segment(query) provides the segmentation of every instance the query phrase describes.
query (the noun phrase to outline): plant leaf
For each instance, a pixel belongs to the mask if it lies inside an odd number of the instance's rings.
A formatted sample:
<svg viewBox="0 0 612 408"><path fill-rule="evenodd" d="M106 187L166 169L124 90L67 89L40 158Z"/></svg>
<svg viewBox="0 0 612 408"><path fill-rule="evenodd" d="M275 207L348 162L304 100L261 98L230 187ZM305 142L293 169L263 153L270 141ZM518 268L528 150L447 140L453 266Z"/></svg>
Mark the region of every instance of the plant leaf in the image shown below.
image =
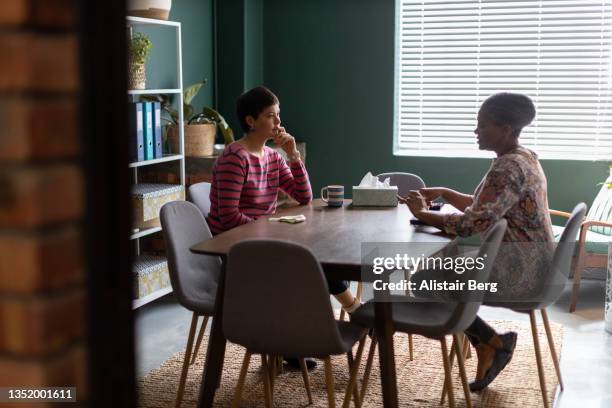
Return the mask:
<svg viewBox="0 0 612 408"><path fill-rule="evenodd" d="M190 105L193 99L199 92L202 87L206 84L207 80L208 79L204 79L204 80L191 85L185 89L184 88L183 99L183 103L187 105Z"/></svg>

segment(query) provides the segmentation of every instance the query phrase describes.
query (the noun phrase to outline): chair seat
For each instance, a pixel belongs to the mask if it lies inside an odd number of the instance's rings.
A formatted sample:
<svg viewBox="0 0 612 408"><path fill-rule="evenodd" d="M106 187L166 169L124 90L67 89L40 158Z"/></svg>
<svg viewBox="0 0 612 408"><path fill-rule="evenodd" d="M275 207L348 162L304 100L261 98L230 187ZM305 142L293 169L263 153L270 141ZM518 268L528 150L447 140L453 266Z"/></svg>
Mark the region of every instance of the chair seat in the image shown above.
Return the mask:
<svg viewBox="0 0 612 408"><path fill-rule="evenodd" d="M337 323L345 350L343 351L347 352L352 349L355 343L361 339L366 332L367 329L360 325L353 323L355 322L338 321Z"/></svg>
<svg viewBox="0 0 612 408"><path fill-rule="evenodd" d="M594 253L608 255L608 243L611 237L607 235L602 234L588 230L586 236L586 240L585 247L586 251ZM564 227L553 225L553 234L555 238L555 242L558 242L563 231Z"/></svg>
<svg viewBox="0 0 612 408"><path fill-rule="evenodd" d="M447 334L446 325L450 317L456 309L456 304L452 303L424 302L396 302L392 304L392 320L396 331L420 335L432 338L439 338ZM351 316L351 322L370 327L375 327L374 305L374 301L369 301L354 312Z"/></svg>

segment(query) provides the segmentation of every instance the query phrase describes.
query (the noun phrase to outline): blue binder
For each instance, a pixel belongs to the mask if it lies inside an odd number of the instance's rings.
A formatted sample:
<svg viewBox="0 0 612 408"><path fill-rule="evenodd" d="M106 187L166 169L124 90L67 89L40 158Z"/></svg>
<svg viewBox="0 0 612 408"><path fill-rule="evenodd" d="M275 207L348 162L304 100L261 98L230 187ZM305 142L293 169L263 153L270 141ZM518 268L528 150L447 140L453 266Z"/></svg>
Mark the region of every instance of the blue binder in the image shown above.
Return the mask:
<svg viewBox="0 0 612 408"><path fill-rule="evenodd" d="M129 118L130 128L129 139L130 161L141 161L145 160L144 155L143 126L143 103L137 102L135 103L129 103Z"/></svg>
<svg viewBox="0 0 612 408"><path fill-rule="evenodd" d="M154 145L153 122L153 107L151 102L145 102L143 112L144 143L145 147L145 160L150 160L155 158L154 151Z"/></svg>
<svg viewBox="0 0 612 408"><path fill-rule="evenodd" d="M155 158L160 158L163 156L162 147L162 137L161 114L161 104L158 102L153 102L153 117L154 149L154 154Z"/></svg>

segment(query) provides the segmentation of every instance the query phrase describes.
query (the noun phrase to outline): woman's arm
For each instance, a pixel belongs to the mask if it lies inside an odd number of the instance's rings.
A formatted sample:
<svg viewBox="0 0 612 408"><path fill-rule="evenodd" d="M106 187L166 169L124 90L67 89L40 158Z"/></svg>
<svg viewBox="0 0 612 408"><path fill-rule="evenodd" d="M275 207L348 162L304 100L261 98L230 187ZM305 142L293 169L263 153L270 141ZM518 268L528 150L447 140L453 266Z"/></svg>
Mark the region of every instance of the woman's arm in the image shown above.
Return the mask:
<svg viewBox="0 0 612 408"><path fill-rule="evenodd" d="M447 188L443 188L442 194L442 198L447 202L456 208L465 213L466 208L473 204L473 195L464 194L454 190Z"/></svg>
<svg viewBox="0 0 612 408"><path fill-rule="evenodd" d="M485 179L478 195L470 206L466 207L463 214L449 214L443 216L443 229L448 233L464 236L469 236L486 231L507 213L519 201L521 190L524 184L524 179L522 171L517 163L511 162L504 166L490 170Z"/></svg>
<svg viewBox="0 0 612 408"><path fill-rule="evenodd" d="M473 196L461 193L451 189L444 187L432 187L428 188L423 188L418 190L428 203L440 197L453 206L463 212L469 206L473 203Z"/></svg>
<svg viewBox="0 0 612 408"><path fill-rule="evenodd" d="M296 157L287 164L283 158L278 154L279 178L279 187L290 196L301 204L308 204L312 199L312 191L307 171L303 163L299 157Z"/></svg>
<svg viewBox="0 0 612 408"><path fill-rule="evenodd" d="M218 206L219 219L221 223L226 230L252 221L253 219L241 213L239 207L240 199L245 178L247 165L246 160L235 153L229 152L218 158L215 165L214 180L216 185Z"/></svg>

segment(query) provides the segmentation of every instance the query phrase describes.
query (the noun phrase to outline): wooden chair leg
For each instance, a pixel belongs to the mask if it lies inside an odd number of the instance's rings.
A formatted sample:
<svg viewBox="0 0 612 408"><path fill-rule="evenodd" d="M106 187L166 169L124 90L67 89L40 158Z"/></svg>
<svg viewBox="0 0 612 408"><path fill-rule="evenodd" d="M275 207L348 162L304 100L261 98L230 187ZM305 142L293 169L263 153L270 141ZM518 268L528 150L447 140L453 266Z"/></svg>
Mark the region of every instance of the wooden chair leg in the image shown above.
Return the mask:
<svg viewBox="0 0 612 408"><path fill-rule="evenodd" d="M455 353L457 356L457 361L458 365L463 388L466 401L466 408L472 408L471 396L469 386L465 369L465 363L462 350L463 346L462 341L460 335L454 334L453 337L453 342L455 349Z"/></svg>
<svg viewBox="0 0 612 408"><path fill-rule="evenodd" d="M367 387L373 363L373 359L375 354L377 342L376 336L373 336L371 342L363 378L359 400L362 402L364 401L364 398L367 391Z"/></svg>
<svg viewBox="0 0 612 408"><path fill-rule="evenodd" d="M552 334L550 327L546 309L541 309L541 313L545 328L551 355L554 365L558 379L561 391L564 391L564 386L558 358L556 351Z"/></svg>
<svg viewBox="0 0 612 408"><path fill-rule="evenodd" d="M350 372L349 382L346 389L343 405L343 408L347 408L350 406L351 394L353 395L354 402L356 408L359 408L361 405L358 388L356 384L357 376L361 362L365 341L366 334L361 338L355 358L349 366L349 374Z"/></svg>
<svg viewBox="0 0 612 408"><path fill-rule="evenodd" d="M453 336L453 340L451 345L451 349L449 354L449 358L450 368L452 372L453 362L454 364L455 346L456 340L455 336ZM445 381L444 383L442 393L440 401L440 405L443 405L446 397L447 391L447 386Z"/></svg>
<svg viewBox="0 0 612 408"><path fill-rule="evenodd" d="M409 355L409 361L413 361L413 336L412 334L408 334Z"/></svg>
<svg viewBox="0 0 612 408"><path fill-rule="evenodd" d="M303 358L299 358L301 359L298 359L304 383L306 390L309 403L309 405L313 403L310 385L307 367Z"/></svg>
<svg viewBox="0 0 612 408"><path fill-rule="evenodd" d="M189 365L190 358L194 340L196 328L197 328L198 315L194 312L192 315L192 319L186 347L182 370L180 378L179 385L177 392L177 396L175 405L177 408L180 407L182 401Z"/></svg>
<svg viewBox="0 0 612 408"><path fill-rule="evenodd" d="M349 378L350 380L350 375L354 362L354 360L352 350L350 350L346 353L347 355L347 365L349 373ZM358 386L354 386L352 390L354 396L354 400L358 402L359 398L359 393ZM355 403L357 406L357 402Z"/></svg>
<svg viewBox="0 0 612 408"><path fill-rule="evenodd" d="M584 249L584 242L586 238L586 231L581 231L580 237L578 245L579 250L577 258L575 264L574 275L572 289L572 293L570 299L569 313L573 313L576 308L579 291L581 280L581 276L585 266L585 261L586 253Z"/></svg>
<svg viewBox="0 0 612 408"><path fill-rule="evenodd" d="M467 336L468 335L462 334L462 336L464 347L464 353L465 359L469 359L472 357L471 354L471 344Z"/></svg>
<svg viewBox="0 0 612 408"><path fill-rule="evenodd" d="M268 358L268 369L270 377L270 393L271 403L273 406L274 392L275 380L277 372L277 370L276 357L274 356L269 355Z"/></svg>
<svg viewBox="0 0 612 408"><path fill-rule="evenodd" d="M331 408L335 408L334 382L333 377L332 370L331 359L329 356L324 359L325 369L325 376L327 392L328 402L328 406Z"/></svg>
<svg viewBox="0 0 612 408"><path fill-rule="evenodd" d="M545 408L549 408L545 379L544 374L544 370L542 362L540 346L538 337L535 311L531 309L530 314L530 320L535 353L541 390L544 406Z"/></svg>
<svg viewBox="0 0 612 408"><path fill-rule="evenodd" d="M236 387L234 395L232 402L232 408L237 408L240 402L245 380L249 365L250 361L251 353L247 350L245 354L243 362Z"/></svg>
<svg viewBox="0 0 612 408"><path fill-rule="evenodd" d="M263 384L264 390L265 408L271 408L272 404L271 394L270 381L269 364L268 366L267 356L264 354L262 354L261 357L263 372Z"/></svg>
<svg viewBox="0 0 612 408"><path fill-rule="evenodd" d="M450 408L455 408L454 389L453 391L451 372L449 357L447 344L444 336L440 341L441 345L441 349L445 373L445 378L446 386L448 390L448 400Z"/></svg>
<svg viewBox="0 0 612 408"><path fill-rule="evenodd" d="M190 364L191 365L195 362L199 348L203 339L203 338L207 324L208 324L209 316L204 316L204 319L199 331L197 339L192 356Z"/></svg>

